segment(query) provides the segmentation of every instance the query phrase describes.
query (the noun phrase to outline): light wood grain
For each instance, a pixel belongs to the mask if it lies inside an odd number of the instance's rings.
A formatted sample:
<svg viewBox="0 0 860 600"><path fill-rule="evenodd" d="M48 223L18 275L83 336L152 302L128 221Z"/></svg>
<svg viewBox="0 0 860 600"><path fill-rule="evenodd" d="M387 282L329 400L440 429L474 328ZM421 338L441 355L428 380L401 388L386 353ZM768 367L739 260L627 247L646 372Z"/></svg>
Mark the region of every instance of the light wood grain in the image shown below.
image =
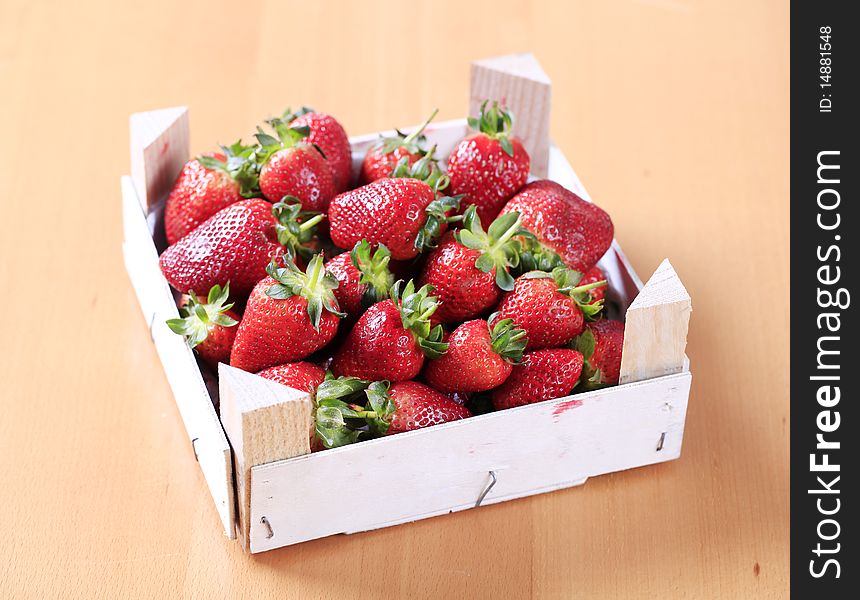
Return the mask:
<svg viewBox="0 0 860 600"><path fill-rule="evenodd" d="M235 467L238 508L238 529L240 541L245 549L250 549L251 539L249 533L251 526L251 471L254 467L310 453L311 401L307 392L300 391L223 364L219 364L219 384L221 403L221 420L232 447Z"/></svg>
<svg viewBox="0 0 860 600"><path fill-rule="evenodd" d="M625 386L614 387L486 415L276 463L257 462L251 470L251 552L258 552L338 533L353 533L473 508L486 487L490 471L498 480L481 503L487 505L583 484L590 477L670 460L680 455L691 374L687 372ZM325 511L331 497L348 498L350 503L363 508L358 511Z"/></svg>
<svg viewBox="0 0 860 600"><path fill-rule="evenodd" d="M667 258L660 265L627 310L619 382L623 384L680 372L684 367L687 360L685 352L692 305L691 298Z"/></svg>
<svg viewBox="0 0 860 600"><path fill-rule="evenodd" d="M188 159L190 133L187 107L176 107L135 113L130 116L129 131L131 163L131 174L142 205L147 212L160 200L168 194L182 167Z"/></svg>
<svg viewBox="0 0 860 600"><path fill-rule="evenodd" d="M788 591L788 182L788 5L782 2L643 0L612 2L513 1L409 3L250 2L50 3L4 0L0 28L0 210L0 286L4 307L0 448L0 521L6 533L0 540L0 594L12 597L367 598L400 596L466 598L786 598ZM251 557L224 537L122 263L117 177L128 172L128 114L165 106L190 106L193 153L249 135L258 119L306 102L340 116L351 135L416 123L438 106L441 120L461 117L465 111L470 60L532 50L553 81L552 135L585 183L594 201L611 212L623 250L639 272L647 276L668 255L695 302L687 349L695 371L681 460L593 479L584 486L363 534L333 537ZM384 577L348 578L332 566L347 565L357 573L378 573L380 559L388 566ZM406 52L395 52L397 33L418 41ZM739 296L753 308L741 314L731 308ZM333 499L340 510L359 510L344 499Z"/></svg>

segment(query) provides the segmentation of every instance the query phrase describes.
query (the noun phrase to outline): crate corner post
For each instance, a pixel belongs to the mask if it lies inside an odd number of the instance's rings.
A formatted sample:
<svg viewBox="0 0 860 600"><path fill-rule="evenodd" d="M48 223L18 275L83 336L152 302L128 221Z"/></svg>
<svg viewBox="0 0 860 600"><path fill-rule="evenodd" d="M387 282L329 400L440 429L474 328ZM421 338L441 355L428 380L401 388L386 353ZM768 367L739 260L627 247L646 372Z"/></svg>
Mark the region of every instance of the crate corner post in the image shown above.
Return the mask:
<svg viewBox="0 0 860 600"><path fill-rule="evenodd" d="M146 214L169 190L189 156L189 124L187 107L181 106L131 114L129 120L131 163L131 174L143 209Z"/></svg>
<svg viewBox="0 0 860 600"><path fill-rule="evenodd" d="M620 383L624 384L681 372L687 369L686 346L688 329L692 306L690 296L668 259L665 259L644 286L627 310L621 363Z"/></svg>
<svg viewBox="0 0 860 600"><path fill-rule="evenodd" d="M310 453L311 398L307 392L294 389L227 365L219 364L219 382L222 423L233 450L238 510L238 537L246 550L252 551L252 528L255 524L250 523L251 507L251 471L253 467Z"/></svg>
<svg viewBox="0 0 860 600"><path fill-rule="evenodd" d="M551 81L532 53L522 53L477 60L471 63L470 80L469 116L475 116L482 102L486 100L497 100L512 112L514 118L513 133L521 139L531 161L531 174L544 179L548 176L550 141Z"/></svg>

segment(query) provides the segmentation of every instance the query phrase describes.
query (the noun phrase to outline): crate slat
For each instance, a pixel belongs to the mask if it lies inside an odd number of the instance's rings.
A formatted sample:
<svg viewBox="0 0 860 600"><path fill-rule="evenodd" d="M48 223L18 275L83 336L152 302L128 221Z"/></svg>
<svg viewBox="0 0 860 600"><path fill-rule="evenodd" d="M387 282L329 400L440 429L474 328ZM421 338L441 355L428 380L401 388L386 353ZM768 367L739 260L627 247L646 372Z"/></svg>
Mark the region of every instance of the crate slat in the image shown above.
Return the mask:
<svg viewBox="0 0 860 600"><path fill-rule="evenodd" d="M491 481L490 470L498 481L483 500L483 505L578 485L592 476L670 460L679 457L691 376L688 372L502 411L434 427L251 468L250 550L260 552L338 533L352 533L471 508ZM343 511L344 506L361 508Z"/></svg>

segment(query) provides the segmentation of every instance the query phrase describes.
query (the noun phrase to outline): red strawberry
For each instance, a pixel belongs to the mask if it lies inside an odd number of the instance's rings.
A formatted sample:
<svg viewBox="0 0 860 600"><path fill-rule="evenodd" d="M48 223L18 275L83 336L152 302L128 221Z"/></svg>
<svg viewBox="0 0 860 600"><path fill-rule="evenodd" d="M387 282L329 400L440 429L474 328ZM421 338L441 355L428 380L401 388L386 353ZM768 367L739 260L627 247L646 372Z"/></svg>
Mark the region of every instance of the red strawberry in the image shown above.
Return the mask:
<svg viewBox="0 0 860 600"><path fill-rule="evenodd" d="M444 197L437 199L435 187L446 183L439 171L431 166L432 152L412 166L412 174L424 176L426 180L408 177L383 178L362 187L340 194L332 200L328 213L332 241L341 248L351 248L364 238L372 245L384 244L389 250L393 260L406 260L414 258L426 247L432 247L449 219L448 213L457 210L460 198Z"/></svg>
<svg viewBox="0 0 860 600"><path fill-rule="evenodd" d="M428 384L439 391L450 393L456 392L461 393L486 391L501 385L511 373L512 364L520 360L527 342L526 335L522 329L515 328L511 319L497 321L492 327L485 320L474 320L466 322L457 327L447 339L448 350L443 356L426 362L423 374Z"/></svg>
<svg viewBox="0 0 860 600"><path fill-rule="evenodd" d="M506 202L527 182L530 166L529 156L518 139L508 135L512 124L512 114L501 109L496 101L488 110L485 100L477 118L468 118L469 125L478 131L464 138L455 148L449 157L447 171L451 181L450 188L452 194L465 194L465 204L475 204L481 219L485 222L494 220Z"/></svg>
<svg viewBox="0 0 860 600"><path fill-rule="evenodd" d="M567 349L547 349L525 354L521 363L515 366L509 378L492 392L492 403L497 410L515 407L567 396L577 384L583 367L583 357L578 351Z"/></svg>
<svg viewBox="0 0 860 600"><path fill-rule="evenodd" d="M288 110L283 119L293 127L309 127L310 131L306 139L308 143L315 145L322 151L329 165L332 175L336 194L348 190L352 182L352 151L348 136L341 124L333 116L304 107L299 112L292 113Z"/></svg>
<svg viewBox="0 0 860 600"><path fill-rule="evenodd" d="M578 284L581 286L608 280L599 266L594 266L582 276ZM589 304L594 304L599 301L604 300L608 286L602 286L590 289L589 294L593 300Z"/></svg>
<svg viewBox="0 0 860 600"><path fill-rule="evenodd" d="M611 219L608 214L597 206L582 199L557 183L547 180L540 180L528 184L505 205L501 213L519 211L524 226L535 235L542 244L558 254L569 267L583 273L589 271L607 251L612 242L614 230Z"/></svg>
<svg viewBox="0 0 860 600"><path fill-rule="evenodd" d="M423 365L425 356L439 357L448 346L441 342L442 326L431 328L430 317L436 309L436 299L429 295L432 289L427 285L416 292L411 279L400 294L400 282L395 283L391 291L391 298L373 305L358 320L335 355L331 368L334 375L351 376L372 380L406 381L418 375Z"/></svg>
<svg viewBox="0 0 860 600"><path fill-rule="evenodd" d="M341 315L332 291L337 285L337 280L325 271L322 258L318 254L309 263L305 274L291 260L285 259L286 268L279 268L274 260L267 269L268 275L255 286L248 301L231 353L230 365L251 372L255 372L284 363L299 361L328 344L335 336Z"/></svg>
<svg viewBox="0 0 860 600"><path fill-rule="evenodd" d="M175 244L167 248L160 258L160 266L167 281L180 292L206 290L219 283L229 281L236 296L241 298L247 295L256 283L265 276L266 268L272 258L282 254L285 246L291 255L307 256L307 250L302 246L313 238L315 225L324 217L301 211L301 205L289 198L273 205L261 199L244 200L231 205L217 213Z"/></svg>
<svg viewBox="0 0 860 600"><path fill-rule="evenodd" d="M367 390L368 406L366 410L360 413L369 423L371 432L380 435L392 435L470 417L471 413L467 409L443 394L423 384L413 381L406 381L390 384L386 381L371 383Z"/></svg>
<svg viewBox="0 0 860 600"><path fill-rule="evenodd" d="M166 201L164 216L166 237L169 244L173 244L220 210L257 192L257 178L253 160L253 148L237 142L230 147L222 147L224 154L201 156L186 163L182 169Z"/></svg>
<svg viewBox="0 0 860 600"><path fill-rule="evenodd" d="M347 318L354 322L366 308L387 298L395 279L388 267L390 260L390 253L385 246L380 244L377 250L372 254L370 245L366 240L362 240L351 251L339 255L326 262L326 270L335 276L339 283L334 292L341 310L347 314Z"/></svg>
<svg viewBox="0 0 860 600"><path fill-rule="evenodd" d="M593 387L609 384L617 384L619 380L624 333L624 324L616 320L603 319L592 323L588 323L585 331L572 342L571 346L583 354L585 365L583 372L583 376L588 386Z"/></svg>
<svg viewBox="0 0 860 600"><path fill-rule="evenodd" d="M582 332L585 325L585 316L592 317L602 309L602 301L590 305L591 298L587 293L590 289L605 285L605 281L583 286L578 286L581 275L577 272L562 267L554 270L551 274L540 271L532 271L517 278L513 291L506 293L497 307L498 318L511 319L526 332L529 341L527 348L531 350L564 346Z"/></svg>
<svg viewBox="0 0 860 600"><path fill-rule="evenodd" d="M324 212L335 193L335 186L331 169L319 149L304 140L310 132L309 127L290 127L280 119L270 119L269 123L275 131L277 138L260 131L255 135L261 146L258 152L257 161L261 166L259 176L259 186L264 197L272 202L276 202L287 196L293 196L299 199L305 209L318 212Z"/></svg>
<svg viewBox="0 0 860 600"><path fill-rule="evenodd" d="M227 303L229 296L229 283L222 288L218 285L213 286L209 291L206 302L201 302L194 292L190 292L187 300L180 310L181 317L168 320L167 325L173 332L184 336L187 342L210 367L217 368L217 363L228 363L236 332L235 325L239 322L240 316L231 309L234 303Z"/></svg>
<svg viewBox="0 0 860 600"><path fill-rule="evenodd" d="M407 164L411 166L428 153L421 146L426 140L423 134L424 130L437 113L437 108L431 115L420 127L408 135L396 130L397 136L382 137L368 150L362 163L359 181L363 185L382 178L389 177L400 161L405 158Z"/></svg>
<svg viewBox="0 0 860 600"><path fill-rule="evenodd" d="M287 363L265 369L257 374L262 377L292 388L310 393L315 393L317 388L325 379L326 373L324 369L310 362L297 362L293 363Z"/></svg>
<svg viewBox="0 0 860 600"><path fill-rule="evenodd" d="M256 282L264 276L266 266L273 257L284 251L277 242L276 221L272 214L272 205L262 199L251 199L234 203L215 214L197 228L166 249L160 258L161 269L169 284L181 292L208 290L214 286L230 281L235 295L240 296L247 295Z"/></svg>
<svg viewBox="0 0 860 600"><path fill-rule="evenodd" d="M519 263L520 244L512 237L529 234L521 226L516 214L510 213L494 221L485 233L474 205L466 210L462 229L445 234L437 247L428 256L419 279L419 285L431 284L439 302L439 308L434 317L440 322L457 322L480 315L497 304L502 290L513 290L514 281L508 270Z"/></svg>

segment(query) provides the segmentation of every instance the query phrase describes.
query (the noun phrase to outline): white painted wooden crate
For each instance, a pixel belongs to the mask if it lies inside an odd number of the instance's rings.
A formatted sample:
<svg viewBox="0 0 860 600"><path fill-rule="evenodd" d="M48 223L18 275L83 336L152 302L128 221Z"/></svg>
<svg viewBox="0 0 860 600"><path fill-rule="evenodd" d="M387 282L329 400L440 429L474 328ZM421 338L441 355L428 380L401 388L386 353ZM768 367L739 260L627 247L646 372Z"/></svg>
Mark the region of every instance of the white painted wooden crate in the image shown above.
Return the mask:
<svg viewBox="0 0 860 600"><path fill-rule="evenodd" d="M611 315L626 321L620 385L321 452L309 454L307 431L311 412L308 395L221 364L218 393L205 378L185 341L167 328L165 320L178 316L174 296L160 271L157 250L165 244L159 221L165 196L189 155L187 109L171 108L131 116L132 176L122 178L125 263L194 450L228 538L239 537L246 550L258 552L338 533L354 533L475 507L554 490L579 485L593 476L675 459L680 455L691 375L685 349L691 305L689 296L668 261L663 262L644 286L615 241L599 263L609 280L611 290L607 303ZM588 194L561 152L548 142L549 81L529 54L473 63L471 109L485 97L503 98L519 117L516 131L533 157L533 175L547 176L588 199ZM443 158L468 131L464 119L434 124L426 134ZM332 498L346 498L363 510L345 515L323 509ZM379 134L351 138L356 165ZM220 396L221 420L214 407L210 392Z"/></svg>

